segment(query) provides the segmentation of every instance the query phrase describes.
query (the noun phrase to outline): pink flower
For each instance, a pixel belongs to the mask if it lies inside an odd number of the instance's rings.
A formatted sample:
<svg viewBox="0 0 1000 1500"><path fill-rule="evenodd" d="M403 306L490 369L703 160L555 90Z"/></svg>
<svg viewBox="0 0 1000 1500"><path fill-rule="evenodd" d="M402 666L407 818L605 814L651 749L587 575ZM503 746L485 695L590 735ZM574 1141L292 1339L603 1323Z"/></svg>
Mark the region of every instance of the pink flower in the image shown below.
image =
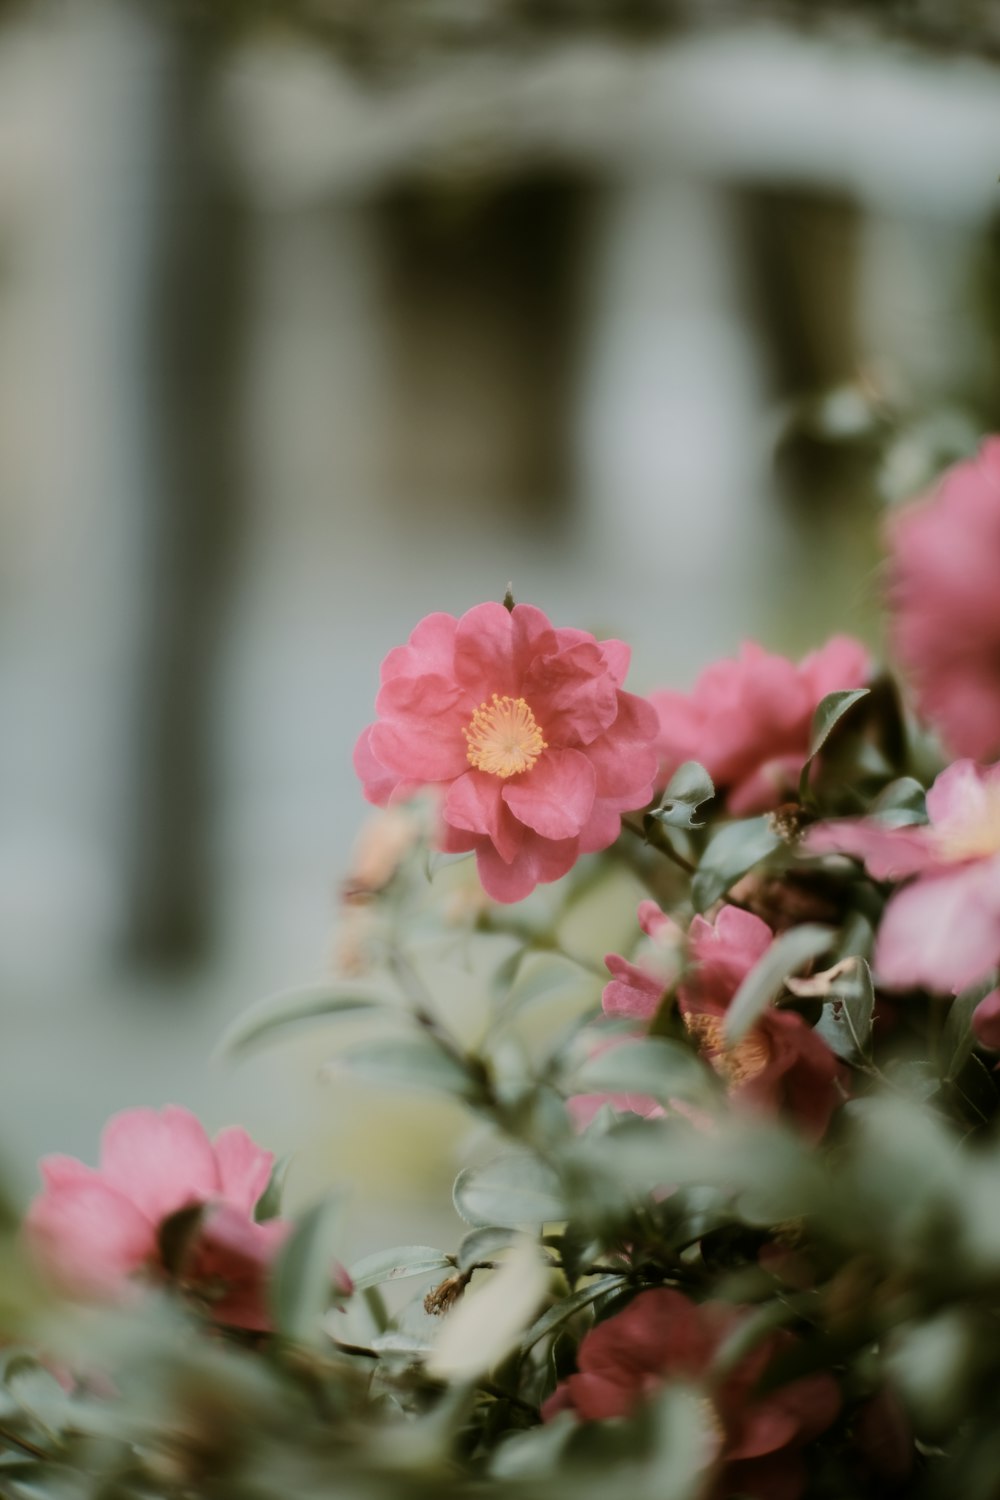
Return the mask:
<svg viewBox="0 0 1000 1500"><path fill-rule="evenodd" d="M582 630L556 629L537 607L483 603L457 619L444 613L428 615L413 631L407 644L391 651L383 663L376 722L362 733L353 757L368 800L384 807L431 785L441 792L439 846L448 853L475 850L482 887L497 901L513 902L567 873L581 854L606 848L619 836L622 811L643 807L651 798L656 765L654 713L645 701L622 690L630 650L620 641L599 641Z"/></svg>
<svg viewBox="0 0 1000 1500"><path fill-rule="evenodd" d="M542 1409L545 1421L567 1409L586 1422L624 1417L670 1380L687 1382L707 1380L718 1348L746 1318L748 1310L713 1300L697 1305L677 1290L662 1288L641 1292L622 1310L586 1333L578 1352L578 1373L563 1381ZM839 1389L827 1372L804 1376L761 1396L757 1389L775 1359L795 1347L796 1339L787 1332L775 1332L756 1345L710 1393L709 1424L717 1436L717 1460L722 1468L712 1496L747 1495L766 1500L795 1500L803 1492L807 1477L800 1450L834 1423L840 1408Z"/></svg>
<svg viewBox="0 0 1000 1500"><path fill-rule="evenodd" d="M842 1070L833 1053L796 1012L771 1009L764 1013L752 1029L732 1048L724 1043L725 1014L740 984L773 942L773 932L759 917L732 906L723 906L713 923L696 915L688 932L688 952L694 967L678 988L678 1006L690 1035L726 1083L733 1102L742 1107L790 1116L810 1138L820 1139L841 1099L838 1082ZM676 978L676 945L680 935L674 923L650 901L639 907L642 930L658 941L660 954L668 954L669 978L664 980L664 959L655 952L635 964L611 953L605 961L615 977L604 989L603 1008L607 1014L651 1021L658 1011L667 984Z"/></svg>
<svg viewBox="0 0 1000 1500"><path fill-rule="evenodd" d="M268 1328L265 1292L268 1267L291 1226L279 1220L255 1224L252 1212L268 1183L274 1159L237 1126L222 1131L212 1143L195 1115L176 1105L158 1111L142 1108L123 1111L108 1122L102 1135L100 1168L95 1170L68 1156L49 1156L40 1163L44 1187L29 1208L24 1229L29 1247L46 1272L67 1293L85 1298L120 1297L132 1277L141 1272L164 1273L159 1234L165 1222L182 1209L204 1207L205 1212L184 1252L179 1275L184 1284L210 1302L219 1321L251 1329Z"/></svg>
<svg viewBox="0 0 1000 1500"><path fill-rule="evenodd" d="M1000 574L1000 438L987 439L976 458L951 468L931 497L898 511L889 528L891 637L894 650L914 684L919 710L937 727L953 753L985 760L1000 756Z"/></svg>
<svg viewBox="0 0 1000 1500"><path fill-rule="evenodd" d="M875 881L909 882L889 898L879 930L873 959L878 982L892 989L924 986L941 992L958 991L984 978L1000 960L1000 765L982 769L969 760L955 762L938 776L926 797L930 825L893 828L870 819L847 819L818 825L807 833L805 848L812 853L843 853L861 859Z"/></svg>
<svg viewBox="0 0 1000 1500"><path fill-rule="evenodd" d="M657 747L662 761L657 785L665 785L675 770L688 759L705 765L730 812L738 816L771 810L794 793L807 754L812 716L819 702L830 692L861 687L870 673L869 655L861 642L846 636L835 636L797 665L750 642L744 643L737 658L715 662L702 672L689 695L663 689L649 696L660 720Z"/></svg>

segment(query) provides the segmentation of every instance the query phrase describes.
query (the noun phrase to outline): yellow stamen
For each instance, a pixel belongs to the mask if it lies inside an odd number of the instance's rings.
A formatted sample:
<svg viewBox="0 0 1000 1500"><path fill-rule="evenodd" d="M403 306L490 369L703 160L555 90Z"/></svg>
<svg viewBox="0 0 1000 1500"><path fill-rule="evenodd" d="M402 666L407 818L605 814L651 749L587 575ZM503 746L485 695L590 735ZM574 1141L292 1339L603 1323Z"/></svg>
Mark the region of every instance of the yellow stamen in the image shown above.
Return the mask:
<svg viewBox="0 0 1000 1500"><path fill-rule="evenodd" d="M475 710L468 728L462 730L468 744L467 760L473 767L504 779L531 769L547 745L531 710L524 699L494 694L490 703L485 701Z"/></svg>
<svg viewBox="0 0 1000 1500"><path fill-rule="evenodd" d="M1000 785L995 783L984 788L986 805L981 814L956 820L938 827L935 831L939 848L945 859L956 861L986 857L1000 853Z"/></svg>
<svg viewBox="0 0 1000 1500"><path fill-rule="evenodd" d="M759 1033L752 1031L731 1048L725 1045L723 1017L704 1014L685 1014L683 1019L686 1028L715 1069L730 1085L737 1086L755 1077L765 1069L770 1058L770 1051L766 1041Z"/></svg>

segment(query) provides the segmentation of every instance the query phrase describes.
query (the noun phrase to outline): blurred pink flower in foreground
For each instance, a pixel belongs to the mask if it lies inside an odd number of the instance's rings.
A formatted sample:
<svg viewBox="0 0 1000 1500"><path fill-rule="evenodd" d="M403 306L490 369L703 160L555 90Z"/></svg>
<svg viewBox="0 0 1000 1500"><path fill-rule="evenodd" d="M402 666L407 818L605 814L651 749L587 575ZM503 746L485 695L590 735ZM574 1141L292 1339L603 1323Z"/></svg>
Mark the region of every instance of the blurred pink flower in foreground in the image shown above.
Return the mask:
<svg viewBox="0 0 1000 1500"><path fill-rule="evenodd" d="M918 709L941 733L952 753L989 761L1000 752L1000 438L989 439L976 458L951 468L931 497L899 510L889 526L890 558L889 591L890 631L893 648L915 686Z"/></svg>
<svg viewBox="0 0 1000 1500"><path fill-rule="evenodd" d="M448 853L475 850L482 887L497 901L512 902L567 873L581 854L606 848L619 836L621 812L642 807L651 799L656 765L656 716L645 700L621 690L630 657L629 648L617 640L599 642L585 631L554 628L542 611L531 606L483 603L457 619L445 613L431 614L383 661L376 722L362 733L355 751L355 766L369 801L386 807L430 785L441 791L439 846Z"/></svg>
<svg viewBox="0 0 1000 1500"><path fill-rule="evenodd" d="M871 672L868 654L862 643L848 636L835 636L798 665L751 642L743 643L738 657L714 662L701 673L689 695L664 689L649 695L660 719L657 746L662 762L657 784L664 785L681 764L691 759L704 764L731 813L740 816L771 810L794 792L807 754L812 716L819 702L830 692L861 687Z"/></svg>
<svg viewBox="0 0 1000 1500"><path fill-rule="evenodd" d="M213 1315L221 1322L258 1331L269 1327L265 1295L268 1267L291 1226L284 1221L253 1222L253 1210L268 1184L274 1156L258 1147L241 1127L226 1128L211 1142L196 1116L176 1105L159 1112L141 1107L114 1115L103 1131L99 1170L67 1156L50 1156L41 1161L44 1188L28 1210L25 1229L29 1247L52 1279L71 1295L103 1298L121 1295L135 1272L163 1270L160 1235L164 1222L183 1209L204 1207L204 1214L184 1252L178 1279L211 1303Z"/></svg>
<svg viewBox="0 0 1000 1500"><path fill-rule="evenodd" d="M890 988L922 986L942 992L958 991L984 978L1000 960L1000 766L984 768L962 759L941 772L926 796L930 825L891 827L873 820L848 819L821 824L808 831L804 846L809 853L842 853L861 859L875 881L910 882L890 897L882 919L873 957L877 981Z"/></svg>
<svg viewBox="0 0 1000 1500"><path fill-rule="evenodd" d="M757 916L727 904L712 922L695 915L688 933L688 951L694 967L678 986L678 1007L691 1037L726 1083L733 1102L768 1114L784 1113L814 1140L821 1137L842 1097L837 1085L841 1069L832 1051L796 1012L769 1008L735 1047L724 1044L725 1014L740 985L774 940L772 930ZM651 1021L655 1016L668 983L676 976L675 946L680 936L673 922L650 901L640 906L640 921L646 934L656 937L673 970L671 979L664 980L664 960L658 969L650 967L648 960L635 964L611 953L605 961L615 977L604 989L603 1006L607 1014Z"/></svg>
<svg viewBox="0 0 1000 1500"><path fill-rule="evenodd" d="M748 1309L714 1301L696 1304L677 1290L662 1288L639 1293L624 1310L589 1330L578 1350L578 1372L561 1383L542 1410L546 1421L567 1409L586 1422L624 1417L670 1380L695 1383L706 1378L717 1351L747 1317ZM841 1403L838 1385L829 1373L807 1375L759 1396L756 1389L775 1359L795 1348L795 1335L781 1331L767 1336L743 1357L706 1400L707 1435L717 1446L713 1457L724 1466L711 1495L719 1498L739 1494L767 1500L795 1500L805 1489L807 1474L800 1450L827 1429L837 1417Z"/></svg>

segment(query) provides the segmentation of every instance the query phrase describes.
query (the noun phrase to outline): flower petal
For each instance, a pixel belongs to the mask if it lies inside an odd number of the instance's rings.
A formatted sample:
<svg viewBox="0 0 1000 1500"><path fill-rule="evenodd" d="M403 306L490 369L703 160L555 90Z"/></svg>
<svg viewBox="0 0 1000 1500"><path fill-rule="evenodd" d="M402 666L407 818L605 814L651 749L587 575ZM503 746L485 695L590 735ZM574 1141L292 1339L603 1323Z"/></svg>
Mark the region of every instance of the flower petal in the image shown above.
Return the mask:
<svg viewBox="0 0 1000 1500"><path fill-rule="evenodd" d="M259 1147L242 1127L228 1127L217 1134L213 1143L222 1199L250 1215L268 1185L275 1159L274 1154Z"/></svg>
<svg viewBox="0 0 1000 1500"><path fill-rule="evenodd" d="M508 781L502 792L503 801L519 821L546 839L559 840L574 838L584 826L594 806L596 776L592 764L583 753L571 749L548 749L529 772Z"/></svg>
<svg viewBox="0 0 1000 1500"><path fill-rule="evenodd" d="M895 894L886 907L876 944L874 962L877 980L889 988L924 986L941 993L957 992L985 977L1000 959L1000 858L956 866L922 878Z"/></svg>
<svg viewBox="0 0 1000 1500"><path fill-rule="evenodd" d="M157 1255L155 1226L134 1204L94 1174L90 1180L64 1181L62 1186L45 1192L34 1200L25 1219L25 1235L29 1248L51 1278L66 1291L75 1295L104 1297L116 1293L130 1275Z"/></svg>
<svg viewBox="0 0 1000 1500"><path fill-rule="evenodd" d="M445 823L459 829L483 835L489 838L504 861L510 864L523 843L523 828L508 811L502 800L501 792L503 783L495 776L471 768L450 785L443 806L443 816Z"/></svg>
<svg viewBox="0 0 1000 1500"><path fill-rule="evenodd" d="M102 1137L100 1174L107 1184L132 1202L154 1224L183 1207L216 1197L221 1187L215 1156L204 1128L192 1112L177 1106L168 1106L160 1112L146 1108L131 1109L114 1116L105 1127Z"/></svg>
<svg viewBox="0 0 1000 1500"><path fill-rule="evenodd" d="M514 628L511 614L501 603L487 602L468 610L459 621L455 639L454 668L457 679L473 694L477 702L488 699L495 693L501 696L518 696L520 691L514 661Z"/></svg>

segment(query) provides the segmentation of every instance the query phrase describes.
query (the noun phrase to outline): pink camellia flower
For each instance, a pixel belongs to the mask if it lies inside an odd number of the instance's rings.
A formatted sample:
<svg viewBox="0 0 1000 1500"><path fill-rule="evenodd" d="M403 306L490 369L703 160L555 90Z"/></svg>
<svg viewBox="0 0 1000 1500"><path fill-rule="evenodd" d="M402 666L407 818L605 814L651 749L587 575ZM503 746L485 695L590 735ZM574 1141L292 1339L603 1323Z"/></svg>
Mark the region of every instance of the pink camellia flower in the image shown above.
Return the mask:
<svg viewBox="0 0 1000 1500"><path fill-rule="evenodd" d="M514 902L567 873L581 854L606 848L620 834L621 812L644 806L651 799L656 765L656 716L646 701L622 690L630 650L620 641L599 641L582 630L556 629L537 607L484 602L457 619L441 612L422 619L405 645L392 650L383 662L376 722L362 733L353 757L368 800L384 807L431 785L441 792L439 846L448 853L475 850L482 887L497 901Z"/></svg>
<svg viewBox="0 0 1000 1500"><path fill-rule="evenodd" d="M820 1139L842 1097L838 1084L842 1070L833 1052L796 1012L770 1008L735 1046L727 1047L724 1037L726 1010L744 979L773 942L772 930L759 917L729 905L722 907L713 923L696 915L688 931L688 951L693 967L677 988L679 1009L690 1035L725 1082L734 1104L771 1114L784 1113L813 1139ZM603 1005L607 1014L651 1021L659 1008L665 989L662 968L651 970L648 963L633 964L613 954L605 959L615 978L604 988ZM644 932L655 935L669 953L679 933L673 922L650 901L639 909Z"/></svg>
<svg viewBox="0 0 1000 1500"><path fill-rule="evenodd" d="M890 567L889 579L890 637L894 650L914 685L919 709L940 731L952 753L987 761L1000 755L1000 589L996 586L1000 564L1000 437L987 440L976 458L952 467L931 497L897 511L889 525Z"/></svg>
<svg viewBox="0 0 1000 1500"><path fill-rule="evenodd" d="M1000 765L982 769L969 760L955 762L939 775L926 796L929 825L894 827L869 819L847 819L821 824L809 830L803 846L810 854L841 853L860 858L875 881L908 882L889 898L880 926L874 953L875 976L884 987L900 989L922 986L941 992L956 992L984 978L1000 962Z"/></svg>
<svg viewBox="0 0 1000 1500"><path fill-rule="evenodd" d="M664 785L683 762L694 759L704 765L733 815L743 816L773 809L795 791L808 750L812 716L819 702L830 692L862 687L870 673L870 660L864 644L848 636L835 636L798 665L751 642L744 643L737 658L714 662L701 673L689 695L663 689L649 696L660 720L657 747L662 761L657 785Z"/></svg>
<svg viewBox="0 0 1000 1500"><path fill-rule="evenodd" d="M670 1380L688 1383L706 1380L718 1348L746 1319L750 1310L712 1300L698 1305L678 1291L662 1287L640 1293L621 1311L588 1331L581 1343L577 1358L578 1372L562 1382L542 1409L545 1421L566 1409L585 1422L625 1417ZM841 1399L835 1379L826 1372L804 1376L761 1395L757 1389L774 1360L797 1344L794 1335L779 1330L758 1343L706 1397L708 1426L715 1439L718 1476L711 1493L715 1500L734 1495L757 1497L761 1500L796 1500L805 1490L807 1475L801 1450L831 1426L840 1411Z"/></svg>
<svg viewBox="0 0 1000 1500"><path fill-rule="evenodd" d="M118 1298L136 1273L165 1274L159 1231L170 1217L183 1209L205 1209L175 1273L185 1287L209 1303L218 1321L258 1331L269 1328L265 1294L269 1264L292 1226L279 1220L256 1224L252 1213L268 1182L274 1159L237 1126L224 1130L211 1142L197 1118L181 1106L169 1106L159 1112L145 1107L123 1111L108 1122L102 1135L100 1167L95 1170L68 1156L49 1156L40 1163L44 1187L29 1209L24 1227L28 1245L41 1266L61 1289L80 1298Z"/></svg>

